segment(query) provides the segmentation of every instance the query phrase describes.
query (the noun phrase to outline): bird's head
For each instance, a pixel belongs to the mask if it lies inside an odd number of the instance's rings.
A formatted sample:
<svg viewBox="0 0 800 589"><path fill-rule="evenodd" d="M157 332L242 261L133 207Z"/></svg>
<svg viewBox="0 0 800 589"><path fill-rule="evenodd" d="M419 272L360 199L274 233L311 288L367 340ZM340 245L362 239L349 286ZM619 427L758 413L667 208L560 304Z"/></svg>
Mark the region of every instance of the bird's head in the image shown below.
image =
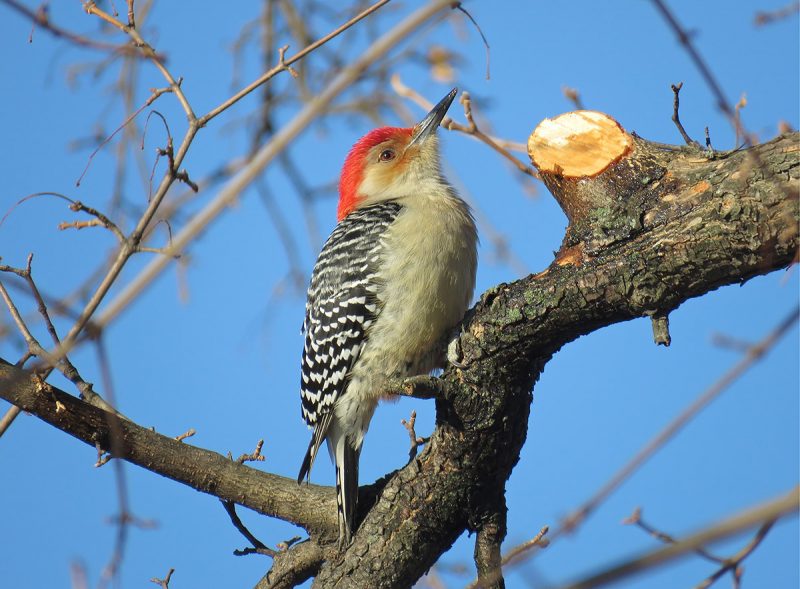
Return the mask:
<svg viewBox="0 0 800 589"><path fill-rule="evenodd" d="M423 190L425 182L440 182L439 152L436 131L458 91L455 87L416 126L407 128L383 127L373 130L358 141L348 154L340 177L337 219L341 220L355 209L385 200L405 198Z"/></svg>

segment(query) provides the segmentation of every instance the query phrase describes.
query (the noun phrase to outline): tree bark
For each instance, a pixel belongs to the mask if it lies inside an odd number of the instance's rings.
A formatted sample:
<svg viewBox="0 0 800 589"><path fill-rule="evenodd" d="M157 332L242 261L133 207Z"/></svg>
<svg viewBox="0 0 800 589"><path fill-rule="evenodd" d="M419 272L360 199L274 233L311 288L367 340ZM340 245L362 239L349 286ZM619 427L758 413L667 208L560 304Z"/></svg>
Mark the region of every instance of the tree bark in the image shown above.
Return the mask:
<svg viewBox="0 0 800 589"><path fill-rule="evenodd" d="M197 489L305 527L314 545L301 548L305 577L316 572L320 559L327 558L318 571L314 587L410 587L465 530L477 532L476 563L486 581L500 588L503 580L493 574L505 530L505 486L525 441L533 387L547 361L567 342L613 323L646 316L657 318L663 340L666 315L688 299L790 265L798 250L798 180L800 173L797 132L746 150L712 155L693 149L662 146L625 133L620 127L623 150L608 154L607 166L575 171L557 163L569 153L555 154L540 169L543 179L569 216L570 224L557 258L544 272L488 290L464 320L460 344L462 361L444 372L437 404L437 426L425 450L405 467L360 490L359 525L352 544L338 555L328 545L336 530L333 490L269 475L122 420L60 391L9 365L0 365L0 396L87 443ZM259 586L277 586L266 577ZM591 138L580 139L591 150Z"/></svg>

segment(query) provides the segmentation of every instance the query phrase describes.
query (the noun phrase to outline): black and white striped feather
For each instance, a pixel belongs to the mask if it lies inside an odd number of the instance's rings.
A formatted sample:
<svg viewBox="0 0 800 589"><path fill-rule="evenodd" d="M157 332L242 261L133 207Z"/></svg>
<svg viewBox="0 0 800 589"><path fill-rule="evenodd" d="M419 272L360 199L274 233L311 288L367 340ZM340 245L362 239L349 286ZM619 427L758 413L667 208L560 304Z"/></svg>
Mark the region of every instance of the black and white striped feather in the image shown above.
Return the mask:
<svg viewBox="0 0 800 589"><path fill-rule="evenodd" d="M303 419L315 429L298 478L299 482L309 474L318 450L331 425L335 401L347 392L348 375L364 345L370 327L380 311L376 294L380 284L378 273L380 269L381 238L402 209L400 204L389 200L351 213L338 224L324 245L314 268L308 292L304 324L305 340L302 361L301 384L301 407Z"/></svg>

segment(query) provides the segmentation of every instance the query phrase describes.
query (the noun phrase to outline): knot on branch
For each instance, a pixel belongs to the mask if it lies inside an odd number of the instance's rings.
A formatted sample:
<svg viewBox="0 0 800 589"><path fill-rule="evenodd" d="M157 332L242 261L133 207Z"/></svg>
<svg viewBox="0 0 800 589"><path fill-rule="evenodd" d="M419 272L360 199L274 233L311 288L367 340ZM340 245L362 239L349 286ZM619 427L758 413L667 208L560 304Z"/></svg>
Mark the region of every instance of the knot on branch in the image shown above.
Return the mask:
<svg viewBox="0 0 800 589"><path fill-rule="evenodd" d="M567 216L569 223L563 243L557 257L559 263L579 263L583 253L591 254L612 243L629 238L641 229L643 215L653 194L652 186L663 176L666 168L658 162L655 152L647 142L630 134L615 120L606 114L595 111L579 110L543 120L529 137L528 152L533 164L538 168L542 179Z"/></svg>

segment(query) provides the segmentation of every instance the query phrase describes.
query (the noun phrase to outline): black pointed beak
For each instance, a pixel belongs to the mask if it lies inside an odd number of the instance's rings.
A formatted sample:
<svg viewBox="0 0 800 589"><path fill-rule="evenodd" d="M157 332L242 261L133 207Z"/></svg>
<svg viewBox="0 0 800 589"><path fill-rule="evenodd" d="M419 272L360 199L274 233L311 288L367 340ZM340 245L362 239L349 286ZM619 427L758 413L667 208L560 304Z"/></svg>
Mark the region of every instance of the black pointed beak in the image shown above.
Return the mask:
<svg viewBox="0 0 800 589"><path fill-rule="evenodd" d="M453 88L426 116L426 117L415 126L412 137L408 147L421 143L428 137L434 134L439 125L446 114L458 91L458 88Z"/></svg>

